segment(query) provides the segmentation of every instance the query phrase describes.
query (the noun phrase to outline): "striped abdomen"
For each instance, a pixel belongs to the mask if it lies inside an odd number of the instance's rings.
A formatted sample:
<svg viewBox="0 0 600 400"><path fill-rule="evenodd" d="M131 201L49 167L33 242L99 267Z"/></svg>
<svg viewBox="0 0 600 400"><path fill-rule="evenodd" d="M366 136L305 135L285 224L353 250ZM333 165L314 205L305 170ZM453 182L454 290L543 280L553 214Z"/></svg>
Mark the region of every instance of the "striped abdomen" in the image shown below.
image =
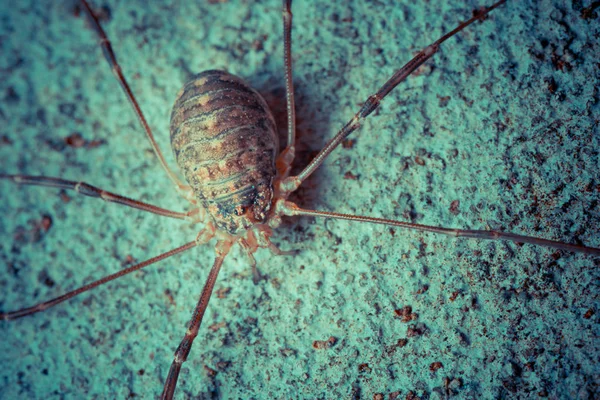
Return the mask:
<svg viewBox="0 0 600 400"><path fill-rule="evenodd" d="M219 227L232 234L240 233L256 223L264 222L271 203L273 193L272 182L275 172L274 160L279 147L274 120L265 100L243 80L226 72L211 70L197 75L183 87L179 93L172 110L170 129L171 144L178 164L198 199Z"/></svg>

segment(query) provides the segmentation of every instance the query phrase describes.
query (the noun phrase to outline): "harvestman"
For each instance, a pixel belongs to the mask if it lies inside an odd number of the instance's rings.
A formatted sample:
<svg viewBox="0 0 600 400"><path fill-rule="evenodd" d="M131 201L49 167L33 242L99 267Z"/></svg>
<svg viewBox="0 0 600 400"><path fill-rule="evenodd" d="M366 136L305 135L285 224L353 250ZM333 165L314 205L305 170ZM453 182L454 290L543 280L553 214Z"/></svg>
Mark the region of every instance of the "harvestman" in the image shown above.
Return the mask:
<svg viewBox="0 0 600 400"><path fill-rule="evenodd" d="M255 280L259 277L253 254L260 248L267 248L277 255L289 254L278 249L270 240L272 230L280 225L282 216L310 216L367 222L467 238L491 240L501 240L545 246L567 251L578 252L600 256L600 249L504 232L479 230L465 230L415 224L391 220L304 209L287 199L324 161L331 152L349 135L360 127L364 119L373 112L392 90L438 51L442 43L476 21L484 19L490 11L503 4L507 0L502 0L478 12L471 18L424 49L398 71L374 94L369 97L358 112L326 145L298 175L289 176L295 152L295 111L292 78L291 43L291 29L292 25L291 0L283 0L284 52L288 132L286 148L274 159L276 174L271 175L271 196L263 210L263 218L258 218L255 214L249 215L249 206L239 203L233 215L224 215L202 202L203 197L195 191L193 185L185 185L168 166L154 139L152 132L116 60L111 44L86 0L81 0L89 20L99 38L104 55L133 108L160 163L180 193L194 205L193 210L185 213L172 211L134 200L106 191L83 182L77 182L42 176L4 175L0 177L20 184L44 186L75 190L81 194L120 204L159 215L188 221L205 223L196 239L170 251L81 287L51 300L20 310L0 313L0 319L11 320L37 313L100 285L207 242L213 238L217 238L216 257L183 339L177 349L162 394L163 399L172 399L182 363L186 361L193 342L197 334L223 261L233 244L238 243L244 249L251 263ZM250 221L249 226L237 224L236 229L226 229L220 220Z"/></svg>

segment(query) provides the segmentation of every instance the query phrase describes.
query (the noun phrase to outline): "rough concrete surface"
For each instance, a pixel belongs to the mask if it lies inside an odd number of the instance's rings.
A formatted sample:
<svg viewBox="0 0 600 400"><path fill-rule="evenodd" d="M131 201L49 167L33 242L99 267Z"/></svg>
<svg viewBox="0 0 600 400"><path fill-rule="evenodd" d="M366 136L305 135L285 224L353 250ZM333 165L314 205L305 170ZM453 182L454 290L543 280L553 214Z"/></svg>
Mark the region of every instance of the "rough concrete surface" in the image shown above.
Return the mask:
<svg viewBox="0 0 600 400"><path fill-rule="evenodd" d="M200 334L181 375L175 398L206 399L394 399L591 399L599 395L598 257L512 243L469 241L366 224L295 217L278 229L275 240L281 247L301 249L294 257L276 257L262 250L257 256L259 268L267 279L254 286L248 262L236 248L226 260ZM305 207L470 229L496 229L599 247L599 11L583 12L593 1L577 1L511 1L445 44L441 52L398 87L368 120L293 197ZM71 1L18 1L0 1L0 172L65 177L178 211L188 209L159 166L87 23ZM113 282L42 313L10 322L0 320L0 399L157 398L214 256L213 242ZM168 140L169 113L177 92L191 73L220 67L245 78L264 95L276 113L282 137L285 131L281 12L279 1L141 1L94 0L115 52L170 164L175 167ZM388 77L418 51L471 14L483 1L347 1L295 1L293 43L299 149L298 168L306 163ZM0 181L0 310L12 310L40 302L192 240L200 227L51 188L23 187Z"/></svg>

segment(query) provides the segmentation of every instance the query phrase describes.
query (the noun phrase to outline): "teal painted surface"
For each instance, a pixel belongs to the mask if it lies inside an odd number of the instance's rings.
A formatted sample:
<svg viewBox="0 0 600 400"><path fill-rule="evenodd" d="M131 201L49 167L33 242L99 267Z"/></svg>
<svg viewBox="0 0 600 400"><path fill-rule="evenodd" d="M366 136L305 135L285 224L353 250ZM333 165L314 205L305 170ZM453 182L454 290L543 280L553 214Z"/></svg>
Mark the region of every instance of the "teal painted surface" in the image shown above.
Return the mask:
<svg viewBox="0 0 600 400"><path fill-rule="evenodd" d="M256 257L268 280L253 286L247 261L237 249L227 258L217 286L224 298L213 297L201 333L182 372L176 398L374 398L375 394L445 398L444 379L449 378L449 398L536 398L540 392L557 399L598 397L598 259L529 246L466 241L346 222L297 219L287 221L277 232L277 244L303 250L295 257L276 257L262 251ZM558 2L512 2L495 11L489 20L448 41L439 55L393 92L357 135L353 149L338 149L298 193L297 202L308 207L474 229L496 229L599 246L598 16L583 20L580 8ZM0 7L1 172L57 176L80 181L177 211L186 209L157 163L90 30L67 2L32 2ZM154 398L159 395L170 363L207 274L215 251L208 245L149 268L38 315L0 325L0 399ZM174 97L190 73L221 67L245 78L263 94L284 122L281 15L278 1L182 2L104 2L112 16L102 23L169 164L174 165L168 142L168 118ZM300 165L325 143L395 69L466 16L482 2L295 2L293 47L298 117ZM122 268L130 257L141 261L193 239L200 228L68 193L68 202L53 189L22 187L0 181L0 310L10 310L42 301ZM103 143L95 148L66 146L64 139L73 133ZM418 318L403 323L393 311L409 305ZM33 227L47 214L53 219L50 230L39 236ZM314 350L313 341L338 338L333 348ZM435 373L429 370L433 362L443 363ZM394 346L406 337L405 347Z"/></svg>

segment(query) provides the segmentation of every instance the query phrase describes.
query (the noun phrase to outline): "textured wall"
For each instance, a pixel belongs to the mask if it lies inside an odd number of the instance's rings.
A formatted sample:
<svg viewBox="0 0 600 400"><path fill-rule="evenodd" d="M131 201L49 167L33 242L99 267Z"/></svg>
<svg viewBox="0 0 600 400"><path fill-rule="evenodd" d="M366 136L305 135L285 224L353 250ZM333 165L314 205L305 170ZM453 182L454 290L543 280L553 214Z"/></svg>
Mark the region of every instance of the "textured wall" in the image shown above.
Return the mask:
<svg viewBox="0 0 600 400"><path fill-rule="evenodd" d="M254 286L246 259L236 250L227 258L216 289L223 295L212 299L200 336L180 377L177 398L374 398L375 394L440 398L536 398L539 393L555 398L590 398L598 394L598 258L512 244L467 241L347 222L304 219L289 220L277 231L276 242L303 251L294 257L276 257L264 251L257 255L260 269L269 279ZM598 94L599 15L581 16L589 0L566 5L561 1L509 1L486 20L447 42L437 56L396 89L346 147L337 150L294 198L307 207L475 229L496 229L600 246ZM100 52L96 38L70 2L31 1L8 8L8 1L0 2L0 173L42 174L79 180L167 208L184 211L188 205L172 189ZM150 398L157 396L213 258L212 246L205 246L114 282L45 312L10 323L0 321L0 399ZM191 73L219 67L244 77L268 99L284 131L281 11L279 1L169 1L159 2L95 0L94 6L106 5L103 24L160 145L174 167L168 139L168 118L176 93ZM293 47L297 101L300 164L306 163L395 69L481 5L482 1L353 1L295 1ZM0 184L0 310L11 310L44 300L194 239L199 227L48 188L18 187L3 180ZM393 312L409 305L417 318L406 323ZM330 349L313 349L314 340L338 339ZM47 232L40 226L45 215L53 221Z"/></svg>

